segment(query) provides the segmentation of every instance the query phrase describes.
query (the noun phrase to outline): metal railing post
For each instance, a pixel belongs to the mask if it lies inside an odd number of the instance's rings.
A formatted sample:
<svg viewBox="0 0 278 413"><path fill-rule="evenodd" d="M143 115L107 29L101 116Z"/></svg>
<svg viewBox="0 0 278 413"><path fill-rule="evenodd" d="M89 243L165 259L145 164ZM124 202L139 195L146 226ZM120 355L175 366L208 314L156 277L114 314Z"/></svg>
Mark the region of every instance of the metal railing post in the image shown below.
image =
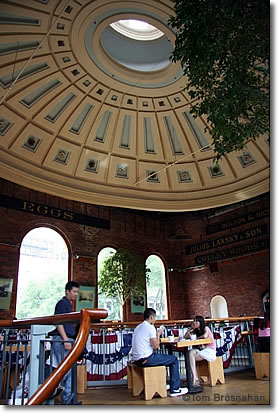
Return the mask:
<svg viewBox="0 0 278 413"><path fill-rule="evenodd" d="M249 335L247 336L248 350L249 362L252 367L254 367L253 354L253 349L251 341L251 337ZM246 322L245 320L246 330L249 331L250 329L250 327L248 319ZM253 337L252 338L253 340Z"/></svg>
<svg viewBox="0 0 278 413"><path fill-rule="evenodd" d="M28 399L32 396L38 388L40 384L39 383L39 363L40 345L40 341L46 339L46 334L56 327L52 325L31 325L31 338L30 361L30 367L29 386Z"/></svg>

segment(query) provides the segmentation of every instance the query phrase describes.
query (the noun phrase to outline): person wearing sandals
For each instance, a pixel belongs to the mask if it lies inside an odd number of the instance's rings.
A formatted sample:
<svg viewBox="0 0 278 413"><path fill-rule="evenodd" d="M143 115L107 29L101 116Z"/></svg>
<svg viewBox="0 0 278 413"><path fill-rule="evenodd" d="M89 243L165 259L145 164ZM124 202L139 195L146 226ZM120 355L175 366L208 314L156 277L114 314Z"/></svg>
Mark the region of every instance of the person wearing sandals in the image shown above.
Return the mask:
<svg viewBox="0 0 278 413"><path fill-rule="evenodd" d="M197 339L208 338L212 338L213 342L205 345L203 345L201 349L193 349L189 351L190 366L192 373L192 382L194 386L200 385L200 381L197 374L196 365L196 361L200 361L204 359L208 361L212 361L216 360L216 344L212 333L208 326L205 325L205 319L201 316L195 316L191 326L185 334L184 337L186 339L190 338L191 335L196 335Z"/></svg>

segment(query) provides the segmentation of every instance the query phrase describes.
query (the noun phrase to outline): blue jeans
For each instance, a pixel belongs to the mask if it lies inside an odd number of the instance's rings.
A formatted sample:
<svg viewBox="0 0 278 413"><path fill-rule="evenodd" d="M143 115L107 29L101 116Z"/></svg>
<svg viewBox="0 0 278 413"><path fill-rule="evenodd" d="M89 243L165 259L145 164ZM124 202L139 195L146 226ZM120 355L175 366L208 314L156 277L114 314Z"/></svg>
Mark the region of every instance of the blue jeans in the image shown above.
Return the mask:
<svg viewBox="0 0 278 413"><path fill-rule="evenodd" d="M174 390L178 390L180 385L179 364L178 360L176 356L164 354L160 354L156 352L153 352L150 356L146 358L147 362L143 364L137 361L135 362L138 366L142 367L165 366L169 366L170 372L170 393Z"/></svg>
<svg viewBox="0 0 278 413"><path fill-rule="evenodd" d="M53 349L58 365L59 365L69 352L69 351L64 349L63 339L59 336L53 336L52 340L53 342ZM64 377L64 385L65 389L62 394L62 403L67 405L70 401L72 393L72 373L70 369ZM70 339L68 340L72 342L73 344L74 340Z"/></svg>

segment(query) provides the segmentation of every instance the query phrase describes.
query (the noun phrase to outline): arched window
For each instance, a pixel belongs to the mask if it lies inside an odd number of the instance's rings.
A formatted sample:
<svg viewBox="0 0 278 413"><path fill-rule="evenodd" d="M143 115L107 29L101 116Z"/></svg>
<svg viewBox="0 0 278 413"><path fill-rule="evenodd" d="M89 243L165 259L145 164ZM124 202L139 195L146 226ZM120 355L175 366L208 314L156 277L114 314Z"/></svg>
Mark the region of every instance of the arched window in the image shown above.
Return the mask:
<svg viewBox="0 0 278 413"><path fill-rule="evenodd" d="M108 315L107 320L122 320L122 307L120 297L117 298L113 297L108 297L100 293L98 288L98 308L103 308L108 311ZM106 247L101 250L98 255L98 282L101 278L101 271L104 261L117 252L115 249L110 247Z"/></svg>
<svg viewBox="0 0 278 413"><path fill-rule="evenodd" d="M168 317L167 300L166 293L165 272L165 268L162 260L156 255L150 255L146 261L146 266L150 269L149 276L149 283L147 283L147 306L155 309L156 311L157 319L167 319Z"/></svg>
<svg viewBox="0 0 278 413"><path fill-rule="evenodd" d="M32 317L53 315L57 301L65 295L65 285L68 280L68 249L64 240L60 234L52 229L44 227L40 227L34 229L27 233L22 242L20 250L20 256L18 276L16 315L17 319Z"/></svg>
<svg viewBox="0 0 278 413"><path fill-rule="evenodd" d="M228 310L226 301L224 297L220 295L217 295L213 297L210 303L211 314L211 318L223 318L228 317Z"/></svg>

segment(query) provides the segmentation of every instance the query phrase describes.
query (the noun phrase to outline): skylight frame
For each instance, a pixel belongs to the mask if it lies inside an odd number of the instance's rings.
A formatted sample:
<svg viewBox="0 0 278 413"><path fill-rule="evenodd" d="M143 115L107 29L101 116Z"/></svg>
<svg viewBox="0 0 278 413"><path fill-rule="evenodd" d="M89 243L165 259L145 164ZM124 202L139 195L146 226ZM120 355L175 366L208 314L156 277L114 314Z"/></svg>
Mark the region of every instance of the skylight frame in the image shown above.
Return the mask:
<svg viewBox="0 0 278 413"><path fill-rule="evenodd" d="M125 36L134 40L143 41L150 41L159 39L164 36L164 33L155 27L146 22L142 20L134 19L128 19L124 20L120 20L112 23L111 22L110 27L119 33ZM139 29L134 27L132 28L130 23L131 21L141 22L148 26L148 29Z"/></svg>

